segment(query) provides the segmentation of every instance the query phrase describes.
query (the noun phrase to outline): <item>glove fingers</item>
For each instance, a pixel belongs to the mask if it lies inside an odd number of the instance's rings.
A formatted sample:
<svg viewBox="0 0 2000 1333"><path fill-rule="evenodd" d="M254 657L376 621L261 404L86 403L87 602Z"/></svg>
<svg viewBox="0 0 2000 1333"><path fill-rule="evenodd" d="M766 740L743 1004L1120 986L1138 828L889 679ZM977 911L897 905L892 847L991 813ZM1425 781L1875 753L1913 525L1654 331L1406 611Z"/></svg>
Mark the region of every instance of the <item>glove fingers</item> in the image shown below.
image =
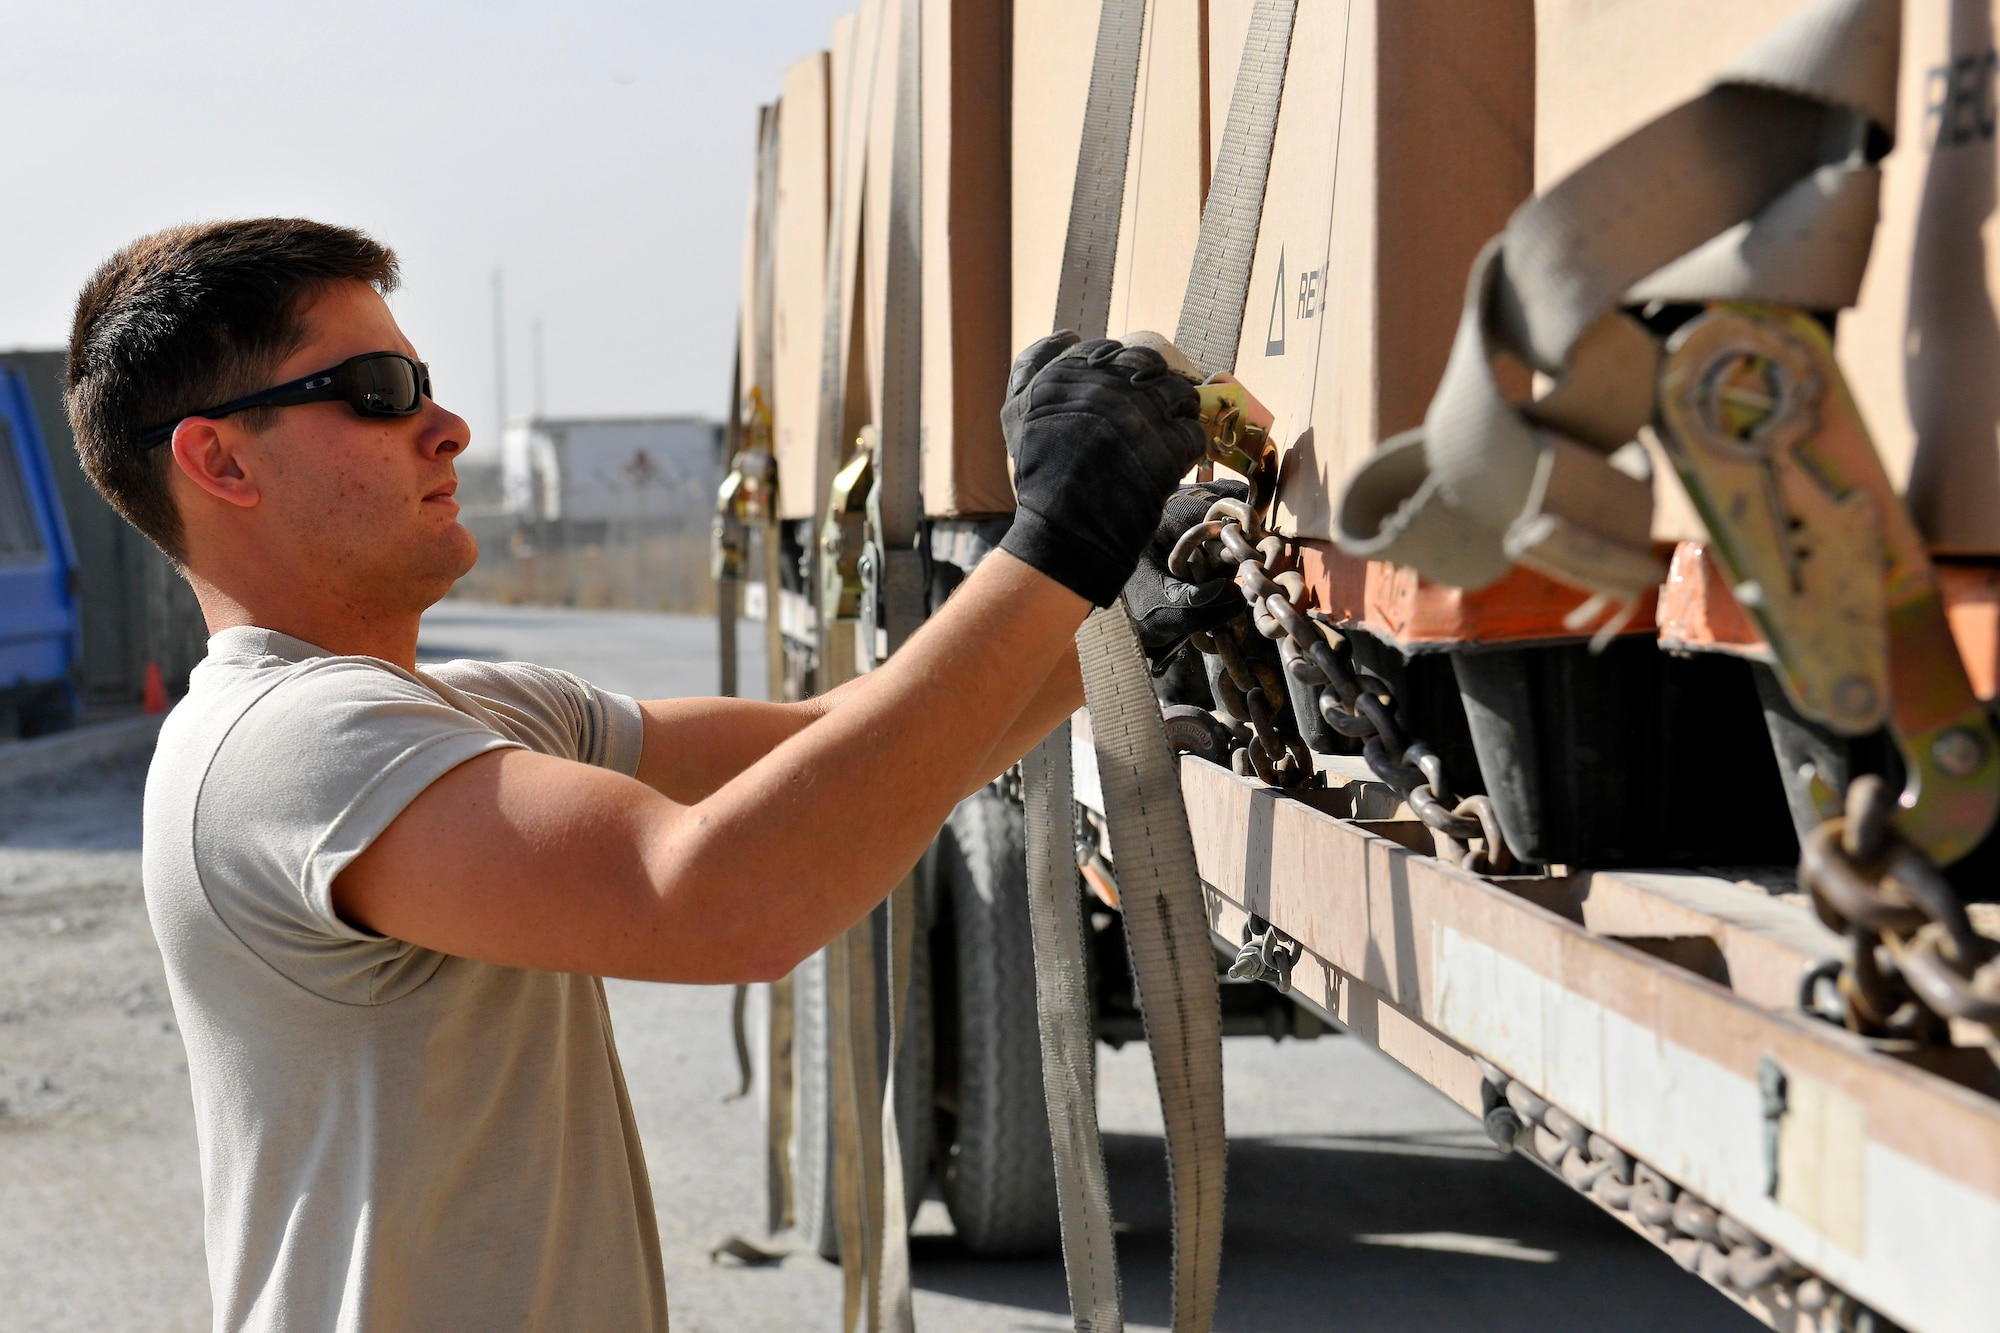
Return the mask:
<svg viewBox="0 0 2000 1333"><path fill-rule="evenodd" d="M1079 342L1079 337L1073 330L1060 330L1031 344L1018 355L1010 372L1007 388L1007 397L1011 398L1023 391L1045 367Z"/></svg>
<svg viewBox="0 0 2000 1333"><path fill-rule="evenodd" d="M1233 576L1224 575L1201 583L1192 583L1178 579L1168 579L1163 587L1169 604L1190 608L1203 608L1225 603L1233 608L1241 603L1241 594Z"/></svg>

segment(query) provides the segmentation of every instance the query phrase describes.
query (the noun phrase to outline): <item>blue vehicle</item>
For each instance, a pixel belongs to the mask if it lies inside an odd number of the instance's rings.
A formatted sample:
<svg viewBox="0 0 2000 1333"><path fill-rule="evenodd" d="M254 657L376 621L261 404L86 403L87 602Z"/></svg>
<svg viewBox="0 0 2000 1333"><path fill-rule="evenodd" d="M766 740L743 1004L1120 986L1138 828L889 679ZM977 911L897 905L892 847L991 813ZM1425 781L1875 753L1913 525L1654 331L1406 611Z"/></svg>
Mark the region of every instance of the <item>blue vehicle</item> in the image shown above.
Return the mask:
<svg viewBox="0 0 2000 1333"><path fill-rule="evenodd" d="M32 737L72 726L79 712L80 618L76 554L57 494L54 477L23 377L12 369L0 368L0 736Z"/></svg>

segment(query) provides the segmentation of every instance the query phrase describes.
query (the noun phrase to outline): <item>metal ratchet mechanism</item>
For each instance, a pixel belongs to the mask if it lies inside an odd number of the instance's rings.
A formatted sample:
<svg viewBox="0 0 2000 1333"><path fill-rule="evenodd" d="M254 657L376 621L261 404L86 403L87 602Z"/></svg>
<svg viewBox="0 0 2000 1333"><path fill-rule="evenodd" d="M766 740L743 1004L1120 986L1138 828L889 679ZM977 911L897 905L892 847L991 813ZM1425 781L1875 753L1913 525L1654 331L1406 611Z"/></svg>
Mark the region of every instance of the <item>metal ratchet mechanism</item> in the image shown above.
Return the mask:
<svg viewBox="0 0 2000 1333"><path fill-rule="evenodd" d="M1815 1011L1817 980L1837 975L1843 1022L1856 1033L1922 1045L1948 1038L1948 1019L1985 1026L1973 1039L2000 1042L2000 944L1975 932L1963 903L1937 867L1962 858L1983 840L2000 809L2000 744L1964 672L1922 539L1880 464L1820 323L1793 309L1717 302L1669 337L1659 382L1659 434L1708 529L1736 596L1768 639L1784 687L1799 711L1843 735L1861 735L1886 724L1903 756L1908 777L1900 797L1870 774L1837 795L1814 775L1814 792L1826 820L1803 839L1799 876L1823 922L1850 938L1851 956L1807 971L1801 1005Z"/></svg>
<svg viewBox="0 0 2000 1333"><path fill-rule="evenodd" d="M831 484L828 505L820 537L822 561L821 614L828 620L860 620L867 590L862 564L867 542L867 506L874 475L874 428L865 427L855 443L855 453L836 473Z"/></svg>
<svg viewBox="0 0 2000 1333"><path fill-rule="evenodd" d="M1200 421L1208 438L1207 460L1236 470L1250 485L1252 507L1259 511L1266 509L1275 492L1277 476L1277 453L1265 428L1248 418L1249 394L1242 384L1232 381L1211 381L1197 386L1200 399Z"/></svg>
<svg viewBox="0 0 2000 1333"><path fill-rule="evenodd" d="M1963 669L1923 540L1883 469L1820 324L1797 310L1717 303L1671 335L1661 373L1659 402L1663 442L1707 526L1736 595L1769 642L1784 686L1800 713L1850 737L1888 725L1905 759L1909 778L1891 823L1897 835L1941 865L1958 860L1980 842L2000 812L2000 745Z"/></svg>
<svg viewBox="0 0 2000 1333"><path fill-rule="evenodd" d="M748 406L741 428L741 446L730 461L730 470L718 488L711 552L711 574L716 580L742 578L747 558L749 525L767 522L774 512L776 466L771 447L771 419L760 388L752 387L748 396Z"/></svg>

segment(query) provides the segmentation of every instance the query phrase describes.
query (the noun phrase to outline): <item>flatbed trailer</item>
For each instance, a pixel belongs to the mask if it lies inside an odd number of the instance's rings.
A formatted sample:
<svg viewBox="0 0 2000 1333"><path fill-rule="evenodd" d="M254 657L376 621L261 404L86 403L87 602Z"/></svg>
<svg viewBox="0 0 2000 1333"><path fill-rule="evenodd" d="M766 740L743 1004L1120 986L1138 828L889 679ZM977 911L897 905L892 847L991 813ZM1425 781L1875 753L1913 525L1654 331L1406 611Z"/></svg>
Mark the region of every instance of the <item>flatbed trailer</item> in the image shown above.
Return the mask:
<svg viewBox="0 0 2000 1333"><path fill-rule="evenodd" d="M895 1320L896 1196L912 1209L933 1178L974 1253L1069 1249L1079 1329L1091 1320L1075 1270L1095 1125L1057 1087L1090 1061L1057 1041L1065 994L1093 1040L1125 1041L1206 997L1136 983L1121 859L1150 883L1157 847L1118 848L1121 807L1184 828L1194 861L1186 889L1216 956L1220 1034L1343 1035L1374 1045L1478 1118L1493 1141L1544 1167L1775 1329L1975 1329L2000 1327L2000 993L1981 961L2000 953L1992 700L2000 687L2000 453L1967 372L1992 376L2000 261L1982 248L1994 214L1993 5L1804 0L1597 5L1581 0L1298 0L871 0L785 75L784 96L761 116L746 246L731 477L718 518L720 576L754 586L771 642L772 697L804 697L881 661L997 542L1013 502L996 420L1004 366L1094 274L1096 326L1117 335L1175 327L1199 374L1226 369L1270 412L1267 453L1218 427L1216 457L1251 482L1250 510L1210 517L1264 554L1228 554L1258 620L1179 649L1152 664L1179 780L1170 800L1106 792L1099 759L1130 739L1069 727L1075 884L1036 879L1039 759L961 808L891 908L772 990L763 1050L773 1225L849 1267L849 1317ZM1605 235L1648 208L1669 219L1714 160L1794 134L1823 196L1881 201L1775 306L1756 244L1696 274L1654 263L1607 290L1596 331L1664 367L1643 422L1605 396L1580 408L1551 391L1578 369L1491 313L1495 253L1664 123L1698 126L1674 189L1599 187ZM1774 523L1800 544L1790 598L1760 591L1744 508L1717 504L1671 378L1691 342L1740 325L1822 376L1807 395L1760 359L1723 363L1745 441L1792 411L1846 452L1838 500L1865 492L1873 519L1838 537L1775 480ZM1412 471L1473 338L1488 339L1495 414L1525 413L1544 468L1506 541L1461 493L1421 543L1400 536L1427 501ZM1886 872L1880 920L1837 910L1824 880L1829 831L1864 820L1871 773L1892 793L1909 772L1896 835L1946 888L1923 935ZM1047 891L1082 915L1084 961L1072 980L1051 959L1026 904ZM1895 569L1888 598L1921 596L1923 625L1813 571ZM1803 625L1876 676L1819 694L1825 664L1789 637ZM1926 991L1919 943L1954 928L1959 970ZM1750 236L1794 183L1782 170L1716 243ZM1912 730L1918 679L1960 708L1957 723ZM1168 1112L1170 1153L1221 1126ZM1557 266L1596 243L1582 225L1543 248ZM1798 847L1818 837L1823 868L1801 878ZM901 1137L871 1138L886 1098ZM1198 1065L1216 1037L1174 1038ZM1207 1234L1176 1211L1177 1247ZM1175 1326L1206 1327L1197 1293Z"/></svg>

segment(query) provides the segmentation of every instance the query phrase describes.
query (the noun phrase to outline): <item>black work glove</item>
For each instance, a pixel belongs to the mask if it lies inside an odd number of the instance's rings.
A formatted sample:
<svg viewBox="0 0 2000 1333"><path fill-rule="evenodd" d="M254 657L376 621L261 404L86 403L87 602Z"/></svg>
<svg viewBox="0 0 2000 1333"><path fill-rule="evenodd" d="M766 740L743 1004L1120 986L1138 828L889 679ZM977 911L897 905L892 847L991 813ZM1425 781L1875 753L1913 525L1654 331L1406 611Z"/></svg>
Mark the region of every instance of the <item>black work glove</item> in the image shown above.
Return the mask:
<svg viewBox="0 0 2000 1333"><path fill-rule="evenodd" d="M1153 536L1140 554L1137 567L1123 590L1141 642L1156 665L1172 656L1192 633L1211 631L1246 611L1247 605L1232 572L1197 584L1174 576L1167 561L1182 535L1203 522L1211 505L1218 499L1248 500L1248 485L1229 479L1178 486L1167 501Z"/></svg>
<svg viewBox="0 0 2000 1333"><path fill-rule="evenodd" d="M1031 346L1015 361L1001 415L1009 452L1014 461L1018 511L1001 547L1100 607L1112 605L1134 570L1141 550L1154 535L1164 503L1180 479L1206 452L1196 390L1187 380L1170 372L1158 352L1105 339L1079 343L1074 333L1058 333Z"/></svg>

